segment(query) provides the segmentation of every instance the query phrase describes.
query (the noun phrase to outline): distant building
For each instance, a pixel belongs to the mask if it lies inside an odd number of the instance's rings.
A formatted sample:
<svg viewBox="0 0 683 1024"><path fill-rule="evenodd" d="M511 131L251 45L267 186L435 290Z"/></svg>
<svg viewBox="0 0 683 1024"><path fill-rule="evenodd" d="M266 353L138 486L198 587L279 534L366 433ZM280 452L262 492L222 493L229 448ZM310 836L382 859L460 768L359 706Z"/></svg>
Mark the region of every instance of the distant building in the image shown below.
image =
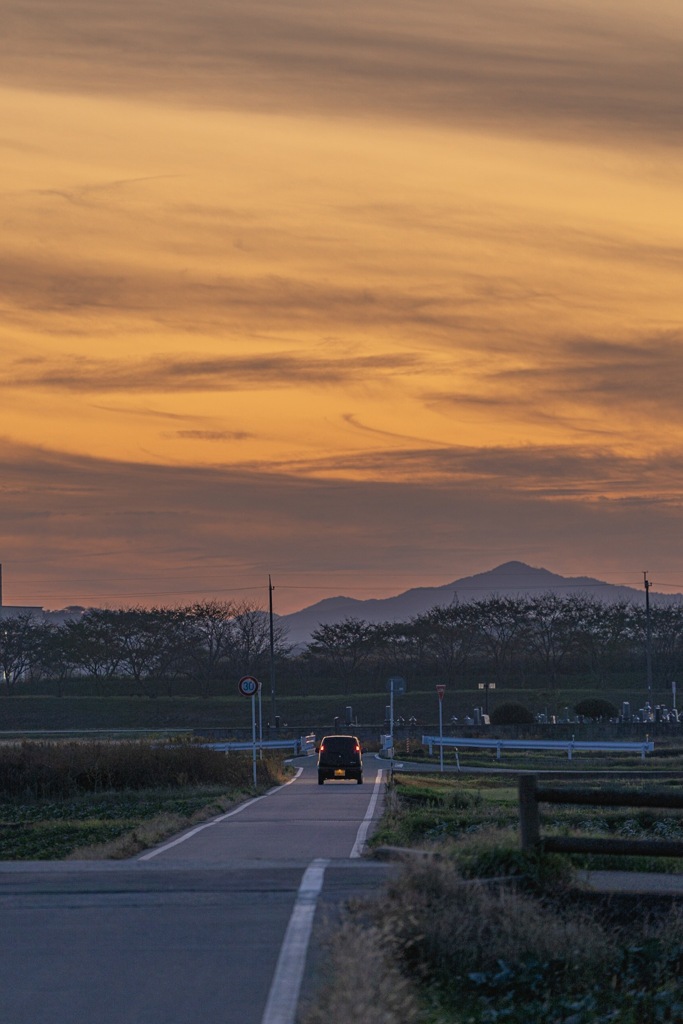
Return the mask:
<svg viewBox="0 0 683 1024"><path fill-rule="evenodd" d="M44 613L42 606L22 606L2 605L0 608L0 619L14 618L27 615L37 619L43 619Z"/></svg>
<svg viewBox="0 0 683 1024"><path fill-rule="evenodd" d="M2 577L2 565L0 562L0 620L28 615L32 619L59 624L71 620L80 618L84 611L82 606L72 606L53 612L46 612L42 606L19 606L7 605L3 604Z"/></svg>

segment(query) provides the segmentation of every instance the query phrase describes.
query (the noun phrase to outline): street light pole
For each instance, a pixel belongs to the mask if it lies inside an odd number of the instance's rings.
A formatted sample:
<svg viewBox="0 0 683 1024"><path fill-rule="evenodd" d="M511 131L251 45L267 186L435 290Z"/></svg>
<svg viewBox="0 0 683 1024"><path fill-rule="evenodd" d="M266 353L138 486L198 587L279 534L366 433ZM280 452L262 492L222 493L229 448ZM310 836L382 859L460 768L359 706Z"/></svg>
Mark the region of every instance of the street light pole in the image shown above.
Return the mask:
<svg viewBox="0 0 683 1024"><path fill-rule="evenodd" d="M273 587L270 573L268 579L269 601L269 629L270 651L270 679L271 701L271 717L272 727L275 728L276 722L275 674L274 642L273 603Z"/></svg>
<svg viewBox="0 0 683 1024"><path fill-rule="evenodd" d="M478 684L478 688L485 691L485 706L484 711L487 716L488 714L488 694L490 689L495 689L497 685L493 682L487 682Z"/></svg>
<svg viewBox="0 0 683 1024"><path fill-rule="evenodd" d="M648 698L652 705L652 690L653 686L652 673L651 627L651 620L649 592L651 584L647 577L647 572L643 572L646 602L646 670Z"/></svg>

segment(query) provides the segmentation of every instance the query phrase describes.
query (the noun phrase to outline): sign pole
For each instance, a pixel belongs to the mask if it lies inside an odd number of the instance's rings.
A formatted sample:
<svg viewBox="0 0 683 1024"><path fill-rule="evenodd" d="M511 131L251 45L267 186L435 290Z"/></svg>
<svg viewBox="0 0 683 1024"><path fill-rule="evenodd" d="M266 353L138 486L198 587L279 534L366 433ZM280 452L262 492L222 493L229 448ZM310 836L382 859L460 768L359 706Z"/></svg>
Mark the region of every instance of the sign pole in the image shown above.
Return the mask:
<svg viewBox="0 0 683 1024"><path fill-rule="evenodd" d="M258 694L258 704L259 726L259 759L263 761L263 732L262 709L262 695L261 688L259 685Z"/></svg>
<svg viewBox="0 0 683 1024"><path fill-rule="evenodd" d="M443 699L445 691L445 684L437 684L436 687L439 704L439 727L440 749L440 772L443 773L444 769L443 727Z"/></svg>
<svg viewBox="0 0 683 1024"><path fill-rule="evenodd" d="M254 789L257 789L256 748L257 744L256 737L256 699L257 693L259 698L259 716L261 719L261 684L254 676L244 676L239 680L238 687L239 693L243 696L251 698L252 723L252 753L253 781ZM262 755L262 733L260 733L261 745L261 757Z"/></svg>
<svg viewBox="0 0 683 1024"><path fill-rule="evenodd" d="M393 762L393 679L391 679L389 685L389 733L391 737L391 759Z"/></svg>
<svg viewBox="0 0 683 1024"><path fill-rule="evenodd" d="M440 772L443 773L444 769L443 739L443 703L441 699L439 699L439 724L440 746Z"/></svg>
<svg viewBox="0 0 683 1024"><path fill-rule="evenodd" d="M395 695L405 694L406 688L406 683L404 678L399 676L392 676L387 681L387 688L390 692L389 723L390 734L389 738L391 754L390 755L390 779L393 775L394 749L394 699Z"/></svg>
<svg viewBox="0 0 683 1024"><path fill-rule="evenodd" d="M255 697L253 694L251 698L252 718L252 755L253 781L254 789L257 789L257 777L256 754L256 725L255 702Z"/></svg>

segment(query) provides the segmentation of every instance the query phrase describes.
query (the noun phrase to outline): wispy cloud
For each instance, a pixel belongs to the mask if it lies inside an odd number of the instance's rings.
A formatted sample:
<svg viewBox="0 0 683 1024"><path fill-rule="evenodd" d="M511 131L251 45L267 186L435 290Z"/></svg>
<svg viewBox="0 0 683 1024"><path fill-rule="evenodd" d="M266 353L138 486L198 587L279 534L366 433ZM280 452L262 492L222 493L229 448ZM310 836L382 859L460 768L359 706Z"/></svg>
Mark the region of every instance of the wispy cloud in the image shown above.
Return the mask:
<svg viewBox="0 0 683 1024"><path fill-rule="evenodd" d="M183 439L193 440L216 441L220 442L227 441L239 441L248 439L255 436L251 433L244 431L204 430L180 430L175 432L173 436Z"/></svg>
<svg viewBox="0 0 683 1024"><path fill-rule="evenodd" d="M440 406L465 407L469 405L505 409L509 403L517 404L522 396L526 396L529 418L552 418L553 414L561 421L567 414L567 405L600 411L606 432L609 428L608 409L617 410L620 425L625 411L638 409L658 419L664 431L665 423L683 425L679 383L683 366L683 337L676 332L631 338L627 341L587 338L554 339L544 351L535 346L525 353L526 366L479 370L476 384L471 391L456 390L435 392L425 395L425 401Z"/></svg>
<svg viewBox="0 0 683 1024"><path fill-rule="evenodd" d="M284 275L223 276L187 275L175 270L163 275L152 268L134 271L125 264L95 268L80 262L57 264L0 254L0 298L14 308L28 312L31 318L41 314L73 314L95 311L107 314L110 319L136 315L155 323L172 322L179 329L193 330L212 323L227 325L253 317L263 328L288 329L296 325L338 329L346 325L390 325L438 332L473 324L472 310L445 296L378 285L337 285L310 277L303 279Z"/></svg>
<svg viewBox="0 0 683 1024"><path fill-rule="evenodd" d="M437 488L445 484L461 485L468 483L481 494L502 488L506 493L533 494L540 499L572 498L590 501L631 497L650 500L655 492L665 501L683 505L683 456L677 448L672 450L663 445L659 452L648 457L624 454L591 446L582 448L566 445L527 444L520 446L444 446L397 451L393 448L284 465L289 472L317 476L330 474L402 481L423 481Z"/></svg>
<svg viewBox="0 0 683 1024"><path fill-rule="evenodd" d="M683 29L677 5L665 0L654 8L631 2L623 4L616 18L613 8L574 0L570 3L481 0L428 0L419 6L394 0L351 0L338 7L323 7L313 0L285 6L266 0L199 0L191 5L171 0L161 9L150 0L103 0L86 8L75 0L63 0L58 11L40 0L11 0L7 3L0 61L4 82L66 90L132 95L259 110L343 111L473 127L495 126L502 130L569 136L649 137L673 145L680 135L679 97L683 90L680 45Z"/></svg>
<svg viewBox="0 0 683 1024"><path fill-rule="evenodd" d="M307 478L293 472L205 467L172 467L109 461L14 445L5 440L0 457L3 501L0 506L0 531L12 556L6 578L6 600L14 601L8 590L34 603L77 603L86 591L101 603L153 593L163 601L164 579L177 564L188 570L182 580L166 587L166 602L235 585L232 574L217 575L211 568L222 559L241 564L241 575L253 586L271 570L283 574L355 565L359 584L390 568L396 571L416 570L444 582L513 556L553 568L560 557L565 570L583 572L592 565L639 569L645 564L671 567L671 552L678 549L681 504L648 496L646 483L623 498L578 502L574 493L563 495L559 485L563 466L585 477L644 468L581 456L549 451L454 452L458 472L431 482L415 476L391 483L374 478L352 481ZM32 583L23 561L34 567L43 558L43 587ZM413 468L430 459L445 462L448 453L416 453ZM112 551L111 557L91 561L89 551ZM680 477L680 459L670 461L669 469ZM630 549L638 564L632 567L625 551ZM537 485L549 473L545 488Z"/></svg>
<svg viewBox="0 0 683 1024"><path fill-rule="evenodd" d="M110 392L229 391L265 387L288 387L294 384L325 386L365 379L373 373L389 374L410 372L416 367L416 360L408 355L386 355L346 356L328 359L302 353L245 357L219 357L191 355L184 358L166 357L129 361L74 359L60 363L45 362L32 365L30 373L24 368L13 374L8 374L0 386L80 392Z"/></svg>

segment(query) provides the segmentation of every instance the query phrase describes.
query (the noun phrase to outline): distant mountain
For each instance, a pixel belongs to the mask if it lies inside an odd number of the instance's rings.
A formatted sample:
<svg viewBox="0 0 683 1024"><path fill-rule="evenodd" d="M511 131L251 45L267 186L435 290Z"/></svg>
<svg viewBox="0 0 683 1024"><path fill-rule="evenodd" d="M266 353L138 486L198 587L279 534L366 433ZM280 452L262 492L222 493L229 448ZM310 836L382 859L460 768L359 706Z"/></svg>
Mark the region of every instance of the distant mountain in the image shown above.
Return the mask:
<svg viewBox="0 0 683 1024"><path fill-rule="evenodd" d="M341 596L323 600L294 613L278 617L278 621L287 628L290 642L297 644L307 643L312 632L321 624L331 624L352 617L375 623L390 621L405 621L438 605L479 600L495 595L506 596L533 595L552 593L564 596L583 594L607 603L622 601L643 604L645 600L644 590L611 584L588 577L564 577L542 568L535 568L519 561L510 561L486 572L463 578L439 587L414 588L390 598L362 600ZM683 600L683 595L664 595L651 592L652 603L667 603Z"/></svg>

